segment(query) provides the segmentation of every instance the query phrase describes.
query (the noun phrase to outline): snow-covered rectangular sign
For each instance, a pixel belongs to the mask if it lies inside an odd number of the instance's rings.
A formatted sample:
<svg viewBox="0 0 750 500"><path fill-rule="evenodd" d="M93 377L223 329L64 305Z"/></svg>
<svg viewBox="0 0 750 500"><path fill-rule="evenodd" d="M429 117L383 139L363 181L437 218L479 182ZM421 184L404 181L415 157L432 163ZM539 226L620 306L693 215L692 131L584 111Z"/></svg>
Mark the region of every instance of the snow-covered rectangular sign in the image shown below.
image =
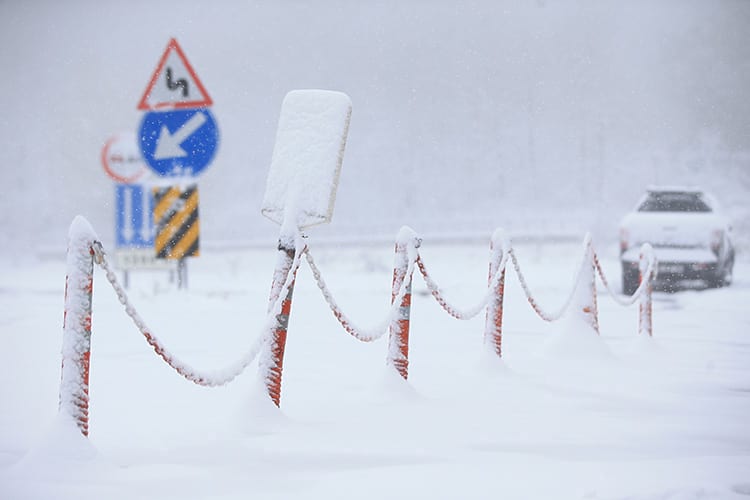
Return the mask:
<svg viewBox="0 0 750 500"><path fill-rule="evenodd" d="M261 210L262 214L279 224L288 223L300 228L330 222L344 153L352 107L350 98L342 92L320 90L296 90L288 93L283 101L272 160Z"/></svg>

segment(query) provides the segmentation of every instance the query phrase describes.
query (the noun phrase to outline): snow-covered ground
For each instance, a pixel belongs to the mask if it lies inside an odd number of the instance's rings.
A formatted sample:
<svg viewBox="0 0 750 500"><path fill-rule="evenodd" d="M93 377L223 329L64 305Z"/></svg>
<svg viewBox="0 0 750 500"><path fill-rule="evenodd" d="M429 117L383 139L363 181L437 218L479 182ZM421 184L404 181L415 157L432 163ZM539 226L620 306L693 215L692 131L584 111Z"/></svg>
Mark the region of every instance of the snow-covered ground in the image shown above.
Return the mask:
<svg viewBox="0 0 750 500"><path fill-rule="evenodd" d="M619 307L599 285L600 337L574 340L562 322L547 324L535 316L510 268L506 286L503 362L483 356L483 315L466 323L452 319L434 302L421 278L415 275L409 384L387 371L385 339L366 345L345 334L327 307L305 263L298 273L286 352L281 412L257 391L256 364L228 386L212 389L195 386L181 378L154 354L125 314L100 269L95 272L91 381L90 437L87 442L57 417L65 268L63 250L58 259L3 262L1 270L0 364L4 374L0 383L0 499L111 499L381 498L686 499L742 499L750 495L750 272L750 261L739 260L734 284L730 288L654 294L654 339L637 337L637 307ZM132 274L129 294L141 316L168 348L197 369L223 368L245 353L262 327L275 257L272 240L266 249L208 251L189 262L189 290L176 290L164 273ZM391 244L364 246L316 246L314 232L309 246L343 311L363 327L379 324L389 308L393 256ZM488 252L486 243L440 244L425 240L420 254L449 299L467 308L480 300L486 283ZM568 295L581 251L580 242L526 242L515 246L530 287L544 308L555 310ZM618 289L619 273L615 248L600 248L602 265Z"/></svg>

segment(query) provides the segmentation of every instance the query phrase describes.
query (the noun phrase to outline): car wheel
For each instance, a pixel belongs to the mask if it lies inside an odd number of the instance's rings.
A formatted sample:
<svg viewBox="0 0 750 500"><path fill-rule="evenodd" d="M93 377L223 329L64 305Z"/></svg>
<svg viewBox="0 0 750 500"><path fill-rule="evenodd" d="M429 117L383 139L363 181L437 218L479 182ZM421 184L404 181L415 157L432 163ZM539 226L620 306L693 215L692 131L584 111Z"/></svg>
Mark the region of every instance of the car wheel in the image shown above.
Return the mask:
<svg viewBox="0 0 750 500"><path fill-rule="evenodd" d="M734 256L732 256L725 265L724 274L722 278L722 286L728 286L732 284L733 278Z"/></svg>
<svg viewBox="0 0 750 500"><path fill-rule="evenodd" d="M626 264L623 264L622 275L622 288L623 294L628 295L633 295L637 289L640 283L639 273L626 268Z"/></svg>
<svg viewBox="0 0 750 500"><path fill-rule="evenodd" d="M716 288L721 287L727 286L731 285L733 279L733 275L734 257L732 256L725 264L723 267L717 270L717 275L709 281L709 286Z"/></svg>
<svg viewBox="0 0 750 500"><path fill-rule="evenodd" d="M724 282L725 286L728 286L732 284L733 280L733 273L734 259L733 257L729 264L727 273L725 276Z"/></svg>

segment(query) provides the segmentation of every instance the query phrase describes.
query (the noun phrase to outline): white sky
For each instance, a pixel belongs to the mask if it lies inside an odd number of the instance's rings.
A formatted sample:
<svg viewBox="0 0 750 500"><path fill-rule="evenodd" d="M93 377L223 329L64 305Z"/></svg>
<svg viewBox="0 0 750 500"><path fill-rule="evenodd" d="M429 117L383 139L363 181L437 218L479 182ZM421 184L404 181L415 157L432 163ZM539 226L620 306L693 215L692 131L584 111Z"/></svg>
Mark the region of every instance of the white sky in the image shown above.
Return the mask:
<svg viewBox="0 0 750 500"><path fill-rule="evenodd" d="M430 233L491 232L496 226L540 232L567 230L580 234L589 229L606 238L615 236L617 218L628 210L646 183L704 184L725 202L740 229L750 230L747 205L750 102L747 98L750 3L735 0L634 2L540 1L526 6L515 2L375 2L365 5L343 2L198 2L32 2L0 1L0 96L4 113L0 120L0 225L15 247L62 244L69 223L76 214L87 215L105 240L112 234L114 189L98 161L103 143L114 133L137 130L142 113L135 108L170 37L176 37L213 100L221 140L215 161L200 180L202 231L206 241L253 239L276 232L259 214L282 98L292 88L322 88L346 92L354 107L333 225L322 234L394 234L403 222Z"/></svg>

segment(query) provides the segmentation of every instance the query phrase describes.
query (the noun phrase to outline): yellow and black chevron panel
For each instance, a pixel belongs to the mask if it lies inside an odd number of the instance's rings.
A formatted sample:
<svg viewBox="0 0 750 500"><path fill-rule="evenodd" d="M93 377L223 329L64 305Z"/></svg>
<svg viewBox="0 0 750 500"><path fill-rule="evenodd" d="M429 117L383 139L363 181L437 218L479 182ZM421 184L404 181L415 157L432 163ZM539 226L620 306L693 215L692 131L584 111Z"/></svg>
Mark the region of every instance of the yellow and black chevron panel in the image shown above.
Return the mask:
<svg viewBox="0 0 750 500"><path fill-rule="evenodd" d="M199 227L198 194L197 185L190 185L185 187L175 186L162 188L158 187L153 189L154 199L154 225L156 229L154 245L157 258L166 259L182 259L186 257L199 256Z"/></svg>

